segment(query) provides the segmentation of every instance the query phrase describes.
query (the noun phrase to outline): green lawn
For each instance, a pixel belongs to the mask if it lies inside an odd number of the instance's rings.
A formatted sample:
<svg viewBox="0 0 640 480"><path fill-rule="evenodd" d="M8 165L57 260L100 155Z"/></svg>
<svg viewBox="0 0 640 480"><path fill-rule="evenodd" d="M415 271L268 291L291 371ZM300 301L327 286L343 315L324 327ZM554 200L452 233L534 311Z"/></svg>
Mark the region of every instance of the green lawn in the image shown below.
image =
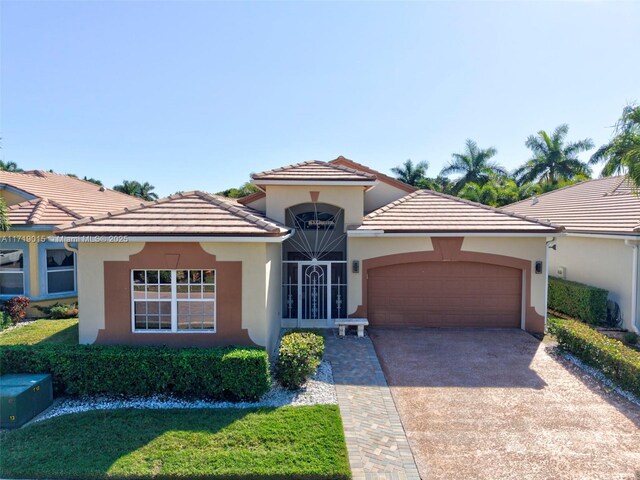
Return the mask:
<svg viewBox="0 0 640 480"><path fill-rule="evenodd" d="M321 405L302 407L284 407L276 409L135 410L96 411L58 417L24 428L1 434L0 478L99 479L108 478L235 479L347 479L351 476L338 406Z"/></svg>
<svg viewBox="0 0 640 480"><path fill-rule="evenodd" d="M12 330L0 332L0 345L12 345L25 344L29 345L50 343L51 344L78 344L78 319L65 319L63 320L38 320L27 325Z"/></svg>

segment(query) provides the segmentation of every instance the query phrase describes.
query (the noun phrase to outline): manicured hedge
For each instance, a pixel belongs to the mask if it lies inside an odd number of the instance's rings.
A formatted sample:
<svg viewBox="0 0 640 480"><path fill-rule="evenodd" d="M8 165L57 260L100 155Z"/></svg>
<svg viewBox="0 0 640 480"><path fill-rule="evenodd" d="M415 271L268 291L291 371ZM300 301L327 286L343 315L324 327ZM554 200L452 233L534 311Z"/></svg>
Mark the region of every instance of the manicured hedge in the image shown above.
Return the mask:
<svg viewBox="0 0 640 480"><path fill-rule="evenodd" d="M189 348L106 346L84 345L14 345L0 347L0 373L52 373L55 393L73 395L108 394L135 396L146 396L160 393L213 398L246 400L258 398L270 388L269 364L266 351L255 348Z"/></svg>
<svg viewBox="0 0 640 480"><path fill-rule="evenodd" d="M281 384L290 389L297 389L301 387L310 376L314 373L321 362L324 351L324 339L319 335L309 332L291 332L283 335L278 352L276 367L276 375Z"/></svg>
<svg viewBox="0 0 640 480"><path fill-rule="evenodd" d="M548 300L548 307L552 309L583 321L595 325L605 323L607 316L607 303L608 291L603 289L575 282L553 277L549 277Z"/></svg>
<svg viewBox="0 0 640 480"><path fill-rule="evenodd" d="M554 319L549 322L549 331L556 336L560 346L586 363L600 370L614 382L623 388L640 396L640 353L626 346L620 341L607 337L585 324L577 321Z"/></svg>
<svg viewBox="0 0 640 480"><path fill-rule="evenodd" d="M14 324L9 314L1 310L0 311L0 331L5 329Z"/></svg>

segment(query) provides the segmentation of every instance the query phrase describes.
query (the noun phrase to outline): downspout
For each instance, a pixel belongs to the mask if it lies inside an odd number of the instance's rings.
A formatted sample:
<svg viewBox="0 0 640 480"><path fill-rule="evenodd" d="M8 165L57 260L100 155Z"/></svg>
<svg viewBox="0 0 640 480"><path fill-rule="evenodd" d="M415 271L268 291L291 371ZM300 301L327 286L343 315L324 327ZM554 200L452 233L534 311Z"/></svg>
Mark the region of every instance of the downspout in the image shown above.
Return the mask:
<svg viewBox="0 0 640 480"><path fill-rule="evenodd" d="M632 273L632 283L631 288L632 292L631 299L631 313L632 321L631 326L635 333L640 333L640 329L638 323L638 272L639 266L638 264L639 258L638 249L639 251L638 241L626 239L625 241L625 245L633 248Z"/></svg>
<svg viewBox="0 0 640 480"><path fill-rule="evenodd" d="M552 236L552 240L546 241L545 254L545 278L544 301L544 332L547 333L548 309L548 282L549 272L548 261L549 255L548 253L550 248L556 249L556 238Z"/></svg>

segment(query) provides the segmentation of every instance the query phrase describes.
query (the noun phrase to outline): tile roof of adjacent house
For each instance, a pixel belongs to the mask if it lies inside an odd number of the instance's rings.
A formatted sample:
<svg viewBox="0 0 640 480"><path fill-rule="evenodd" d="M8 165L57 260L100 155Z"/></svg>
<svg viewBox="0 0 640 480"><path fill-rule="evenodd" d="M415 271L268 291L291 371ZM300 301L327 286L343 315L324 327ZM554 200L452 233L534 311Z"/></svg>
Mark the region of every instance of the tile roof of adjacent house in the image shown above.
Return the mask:
<svg viewBox="0 0 640 480"><path fill-rule="evenodd" d="M48 225L61 223L87 216L104 214L112 210L117 210L140 203L140 199L66 175L35 170L24 172L0 172L0 185L7 185L34 198L10 207L9 212L11 225L34 224Z"/></svg>
<svg viewBox="0 0 640 480"><path fill-rule="evenodd" d="M640 234L640 197L633 193L629 180L624 176L615 176L586 181L543 194L534 199L528 199L503 207L504 211L526 215L533 218L548 220L556 224L564 226L568 232L581 233L629 234L636 235Z"/></svg>
<svg viewBox="0 0 640 480"><path fill-rule="evenodd" d="M462 235L466 233L555 233L561 231L561 227L527 218L521 215L510 214L491 207L429 190L419 190L369 214L365 217L362 225L354 230L363 232L382 229L385 233L458 233Z"/></svg>
<svg viewBox="0 0 640 480"><path fill-rule="evenodd" d="M175 195L151 202L140 203L138 206L96 217L81 219L59 227L55 234L64 235L118 235L141 236L282 236L288 232L288 228L264 217L261 213L238 203L230 199L198 191L194 191Z"/></svg>
<svg viewBox="0 0 640 480"><path fill-rule="evenodd" d="M300 181L309 182L313 181L326 182L374 182L377 177L373 174L359 171L351 168L322 161L312 160L250 175L256 183L263 183L267 181Z"/></svg>
<svg viewBox="0 0 640 480"><path fill-rule="evenodd" d="M52 200L45 198L37 198L12 205L7 207L7 212L11 225L56 225L72 221L83 217Z"/></svg>

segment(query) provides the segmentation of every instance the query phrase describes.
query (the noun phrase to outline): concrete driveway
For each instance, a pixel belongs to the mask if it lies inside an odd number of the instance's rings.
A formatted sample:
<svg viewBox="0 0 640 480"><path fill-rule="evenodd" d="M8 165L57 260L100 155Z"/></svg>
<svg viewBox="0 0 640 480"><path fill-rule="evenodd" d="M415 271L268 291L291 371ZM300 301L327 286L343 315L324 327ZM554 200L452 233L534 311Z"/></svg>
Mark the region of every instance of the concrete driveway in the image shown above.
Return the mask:
<svg viewBox="0 0 640 480"><path fill-rule="evenodd" d="M480 329L377 329L370 333L422 478L427 479L640 479L640 407L602 389L599 384L564 360L551 355L537 339L520 330Z"/></svg>

